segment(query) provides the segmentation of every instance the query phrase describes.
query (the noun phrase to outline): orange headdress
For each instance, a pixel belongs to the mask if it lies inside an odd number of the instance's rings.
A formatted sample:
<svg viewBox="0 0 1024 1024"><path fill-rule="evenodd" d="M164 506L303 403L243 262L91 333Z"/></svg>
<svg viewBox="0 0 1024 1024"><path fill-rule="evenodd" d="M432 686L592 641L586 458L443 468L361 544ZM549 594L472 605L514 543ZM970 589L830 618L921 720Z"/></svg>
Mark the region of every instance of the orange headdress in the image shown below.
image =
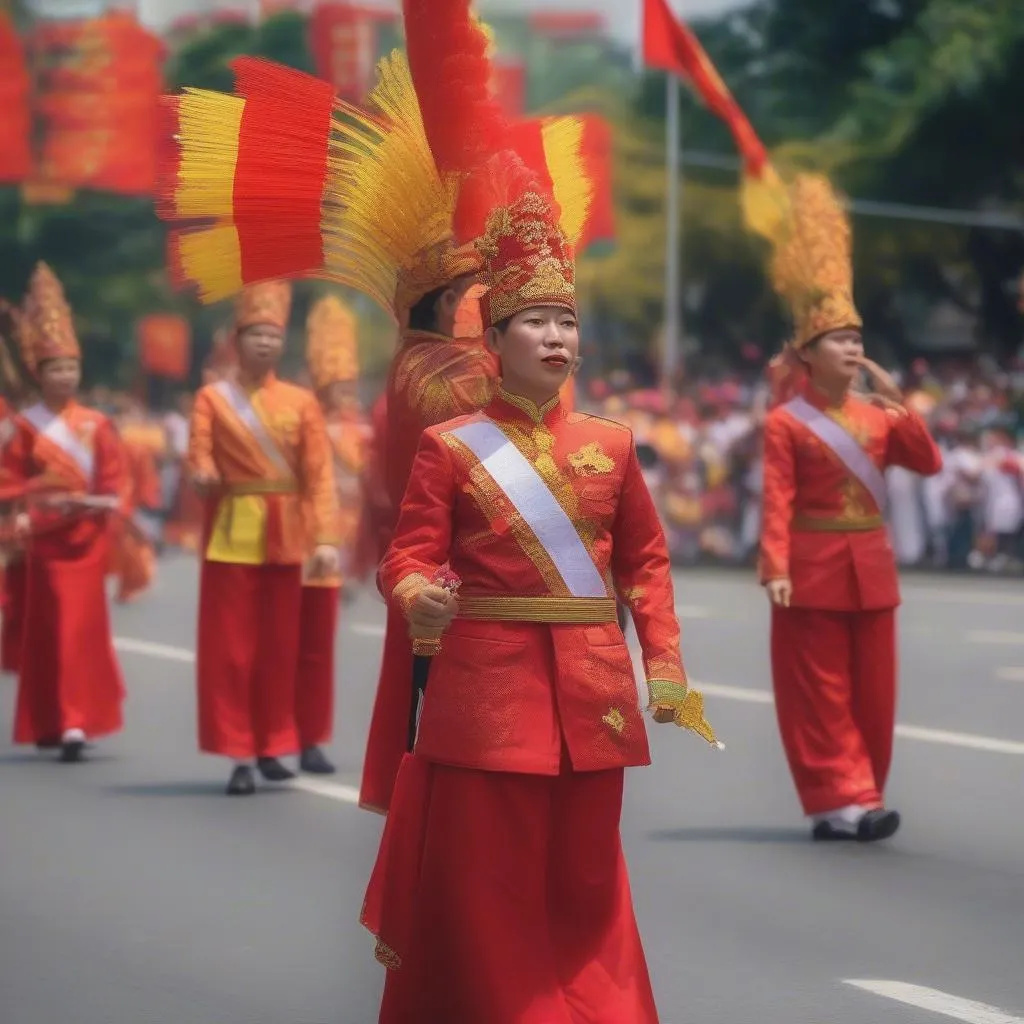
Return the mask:
<svg viewBox="0 0 1024 1024"><path fill-rule="evenodd" d="M862 321L854 305L852 288L851 233L848 218L828 180L822 175L800 174L789 187L789 214L780 226L772 262L772 278L775 289L789 304L792 310L795 328L792 344L797 350L829 331L846 328L861 328Z"/></svg>
<svg viewBox="0 0 1024 1024"><path fill-rule="evenodd" d="M73 324L71 310L66 300L62 286L52 270L44 263L40 262L33 273L25 300L18 333L23 362L33 376L44 361L55 358L81 358L81 353Z"/></svg>
<svg viewBox="0 0 1024 1024"><path fill-rule="evenodd" d="M457 226L469 236L478 238L477 246L485 261L483 280L489 290L480 301L484 328L533 306L554 305L576 311L574 253L561 223L560 209L538 174L530 170L514 152L506 151L494 156L477 175L467 181L460 198ZM483 216L483 229L478 228Z"/></svg>
<svg viewBox="0 0 1024 1024"><path fill-rule="evenodd" d="M283 330L287 328L290 316L292 293L291 285L286 281L267 281L245 287L235 300L235 327L238 332L257 325L270 325Z"/></svg>
<svg viewBox="0 0 1024 1024"><path fill-rule="evenodd" d="M319 300L312 308L307 319L307 363L314 387L318 391L336 382L349 382L357 380L359 374L356 327L356 319L350 308L334 296L328 296Z"/></svg>

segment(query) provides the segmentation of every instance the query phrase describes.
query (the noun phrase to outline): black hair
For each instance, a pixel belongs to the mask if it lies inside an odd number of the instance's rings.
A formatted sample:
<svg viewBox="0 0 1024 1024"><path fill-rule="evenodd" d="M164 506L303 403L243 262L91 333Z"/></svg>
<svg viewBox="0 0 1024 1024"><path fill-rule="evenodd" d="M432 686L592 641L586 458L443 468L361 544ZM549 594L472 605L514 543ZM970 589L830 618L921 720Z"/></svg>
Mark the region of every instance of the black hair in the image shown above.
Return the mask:
<svg viewBox="0 0 1024 1024"><path fill-rule="evenodd" d="M501 334L505 334L513 318L512 316L507 316L492 324L492 327Z"/></svg>
<svg viewBox="0 0 1024 1024"><path fill-rule="evenodd" d="M410 308L408 326L410 330L430 332L436 332L438 328L438 322L437 303L450 286L446 284L432 290L424 295Z"/></svg>

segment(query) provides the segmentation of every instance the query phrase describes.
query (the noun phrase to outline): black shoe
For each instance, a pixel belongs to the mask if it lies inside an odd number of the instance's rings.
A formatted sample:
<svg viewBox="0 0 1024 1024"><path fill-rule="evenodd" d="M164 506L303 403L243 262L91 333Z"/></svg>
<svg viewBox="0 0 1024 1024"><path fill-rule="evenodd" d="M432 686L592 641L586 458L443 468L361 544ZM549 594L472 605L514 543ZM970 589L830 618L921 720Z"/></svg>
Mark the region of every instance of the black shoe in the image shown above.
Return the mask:
<svg viewBox="0 0 1024 1024"><path fill-rule="evenodd" d="M852 841L858 838L857 833L853 831L838 829L828 821L820 821L813 826L812 833L812 839L815 841Z"/></svg>
<svg viewBox="0 0 1024 1024"><path fill-rule="evenodd" d="M228 796L240 796L251 795L256 792L255 780L252 768L247 765L239 765L234 768L226 790Z"/></svg>
<svg viewBox="0 0 1024 1024"><path fill-rule="evenodd" d="M320 748L311 746L302 752L300 760L300 767L301 771L312 774L328 775L336 772L335 766L329 761Z"/></svg>
<svg viewBox="0 0 1024 1024"><path fill-rule="evenodd" d="M276 757L259 757L257 761L257 766L260 773L265 780L271 782L283 782L296 778L295 773L288 769Z"/></svg>
<svg viewBox="0 0 1024 1024"><path fill-rule="evenodd" d="M60 744L61 751L59 759L60 763L77 763L82 761L86 743L82 740L71 740Z"/></svg>
<svg viewBox="0 0 1024 1024"><path fill-rule="evenodd" d="M869 811L861 818L858 824L856 838L858 842L867 843L890 839L898 831L901 821L898 811L878 808Z"/></svg>

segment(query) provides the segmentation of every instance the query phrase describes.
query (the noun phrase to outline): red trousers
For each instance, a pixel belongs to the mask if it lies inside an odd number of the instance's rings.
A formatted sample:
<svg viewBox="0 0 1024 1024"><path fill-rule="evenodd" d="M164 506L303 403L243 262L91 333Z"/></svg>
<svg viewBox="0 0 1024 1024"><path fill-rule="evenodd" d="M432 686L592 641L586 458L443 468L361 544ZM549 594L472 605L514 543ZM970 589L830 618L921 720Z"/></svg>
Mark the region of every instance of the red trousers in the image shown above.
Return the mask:
<svg viewBox="0 0 1024 1024"><path fill-rule="evenodd" d="M24 630L27 570L25 559L20 559L7 565L4 573L2 626L0 626L0 670L11 673L18 673L20 665Z"/></svg>
<svg viewBox="0 0 1024 1024"><path fill-rule="evenodd" d="M13 741L26 744L57 740L68 730L81 729L89 739L117 732L122 726L123 680L113 647L105 582L109 560L109 536L104 530L90 543L63 545L59 535L36 541L27 558L23 634Z"/></svg>
<svg viewBox="0 0 1024 1024"><path fill-rule="evenodd" d="M334 681L334 653L340 594L340 587L302 586L299 655L295 694L295 712L300 746L304 750L330 741L333 727Z"/></svg>
<svg viewBox="0 0 1024 1024"><path fill-rule="evenodd" d="M203 560L201 573L197 661L199 747L202 751L238 759L289 754L299 749L294 710L295 680L298 661L301 599L301 567L297 565L236 565Z"/></svg>
<svg viewBox="0 0 1024 1024"><path fill-rule="evenodd" d="M379 856L389 870L375 870L366 902L372 917L389 917L399 949L387 949L381 959L390 962L379 1021L384 1024L657 1024L658 1018L632 904L619 833L623 770L541 776L476 771L436 765L409 756L403 763Z"/></svg>
<svg viewBox="0 0 1024 1024"><path fill-rule="evenodd" d="M896 664L895 611L837 612L797 608L773 608L771 649L775 702L783 745L805 815L823 814L852 804L880 807L891 761L896 701Z"/></svg>

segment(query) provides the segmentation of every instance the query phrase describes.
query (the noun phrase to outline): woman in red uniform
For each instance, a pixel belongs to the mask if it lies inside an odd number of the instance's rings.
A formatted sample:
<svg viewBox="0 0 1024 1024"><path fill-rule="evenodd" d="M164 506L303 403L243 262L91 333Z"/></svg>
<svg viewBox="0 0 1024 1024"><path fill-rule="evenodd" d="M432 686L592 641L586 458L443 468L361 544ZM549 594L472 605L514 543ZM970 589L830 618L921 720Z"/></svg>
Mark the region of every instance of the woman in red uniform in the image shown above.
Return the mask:
<svg viewBox="0 0 1024 1024"><path fill-rule="evenodd" d="M864 356L860 318L852 302L849 225L827 181L819 176L798 177L791 191L793 227L775 254L775 286L793 305L797 333L775 368L777 400L765 423L763 515L760 574L772 603L771 654L777 713L783 744L804 811L812 820L815 840L853 839L868 842L891 837L899 827L899 813L884 806L884 790L891 759L896 699L896 608L900 602L895 561L884 520L886 505L885 468L896 464L926 476L940 471L942 459L921 417L906 405L890 376ZM854 387L866 370L876 390L868 396L854 395Z"/></svg>
<svg viewBox="0 0 1024 1024"><path fill-rule="evenodd" d="M29 482L55 492L52 501L36 503L20 525L29 536L26 567L27 594L15 723L14 742L62 747L62 761L79 761L87 739L117 732L121 729L122 679L113 648L105 583L110 557L109 515L119 508L123 469L120 440L110 419L78 404L75 398L80 379L80 353L68 306L57 278L41 263L33 274L25 312L28 328L21 339L25 363L38 381L41 401L22 412L32 431L24 455L24 476Z"/></svg>
<svg viewBox="0 0 1024 1024"><path fill-rule="evenodd" d="M450 625L432 665L414 753L403 761L363 919L378 938L378 956L388 969L381 1024L572 1024L655 1024L658 1019L632 906L619 834L624 768L649 763L647 737L629 655L616 619L616 595L629 603L640 640L654 720L694 728L713 743L699 694L687 688L664 536L640 469L631 432L618 424L565 410L558 396L579 351L572 254L543 185L511 157L492 167L495 191L508 187L507 199L490 215L480 246L488 261L484 316L489 340L501 361L504 381L484 410L427 429L422 436L391 547L380 569L381 588L421 641ZM457 601L438 585L448 564L462 582Z"/></svg>

